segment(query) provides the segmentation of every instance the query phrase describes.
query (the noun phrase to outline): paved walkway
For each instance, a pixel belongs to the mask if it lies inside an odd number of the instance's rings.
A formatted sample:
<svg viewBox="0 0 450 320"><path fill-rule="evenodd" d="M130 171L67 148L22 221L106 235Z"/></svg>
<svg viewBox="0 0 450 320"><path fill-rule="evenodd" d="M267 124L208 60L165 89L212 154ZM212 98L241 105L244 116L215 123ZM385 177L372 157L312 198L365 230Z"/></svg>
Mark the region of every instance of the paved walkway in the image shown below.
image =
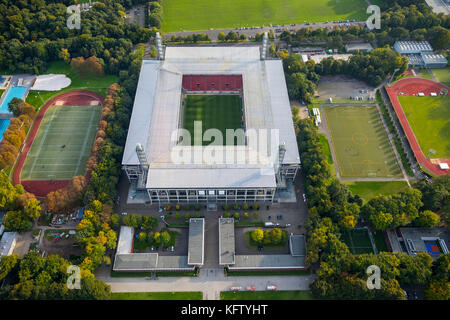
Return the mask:
<svg viewBox="0 0 450 320"><path fill-rule="evenodd" d="M96 275L96 278L102 280L111 286L111 292L161 292L184 291L199 291L203 292L203 300L220 300L220 291L227 291L232 287L240 286L244 291L246 287L255 286L257 291L266 290L267 285L276 285L278 290L309 290L309 286L315 279L316 275L300 276L238 276L230 277L224 276L224 269L201 269L199 277L161 277L154 280L146 280L146 278L113 278L109 276Z"/></svg>

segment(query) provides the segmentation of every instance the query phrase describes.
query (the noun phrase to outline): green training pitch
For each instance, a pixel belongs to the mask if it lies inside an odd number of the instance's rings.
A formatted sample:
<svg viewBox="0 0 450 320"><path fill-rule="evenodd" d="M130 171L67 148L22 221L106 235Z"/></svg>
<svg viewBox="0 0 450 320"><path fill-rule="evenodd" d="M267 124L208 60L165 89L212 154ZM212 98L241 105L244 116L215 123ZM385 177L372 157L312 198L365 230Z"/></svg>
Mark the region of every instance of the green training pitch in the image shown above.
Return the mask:
<svg viewBox="0 0 450 320"><path fill-rule="evenodd" d="M85 171L85 164L90 154L94 141L96 132L101 115L101 106L51 106L45 113L20 175L22 180L68 180L77 175L84 175Z"/></svg>
<svg viewBox="0 0 450 320"><path fill-rule="evenodd" d="M341 177L351 178L364 177L401 177L401 171L376 107L342 106L334 107L323 107L331 137L332 145L336 156Z"/></svg>
<svg viewBox="0 0 450 320"><path fill-rule="evenodd" d="M399 100L415 136L418 141L422 151L426 157L429 149L433 149L437 152L431 158L450 158L450 97L411 97L399 96Z"/></svg>
<svg viewBox="0 0 450 320"><path fill-rule="evenodd" d="M307 22L320 22L353 19L360 21L366 20L368 16L365 12L368 4L363 0L317 0L313 1L307 0L274 0L270 1L258 0L198 0L194 2L182 0L163 0L163 17L162 28L164 32L170 32L206 30L213 28L217 29L259 26L273 24L297 24Z"/></svg>
<svg viewBox="0 0 450 320"><path fill-rule="evenodd" d="M223 140L223 144L226 145L226 129L232 129L234 130L242 128L242 118L243 114L241 97L238 95L187 95L185 102L183 128L189 131L191 135L191 140L190 144L194 146L194 121L202 121L202 129L203 135L207 129L218 129L222 134ZM203 141L203 146L208 145L212 142L207 141ZM235 139L234 143L228 143L231 145L237 145L237 140Z"/></svg>
<svg viewBox="0 0 450 320"><path fill-rule="evenodd" d="M366 229L351 229L353 230L342 232L342 239L347 245L352 253L354 254L375 253L371 243L368 233Z"/></svg>

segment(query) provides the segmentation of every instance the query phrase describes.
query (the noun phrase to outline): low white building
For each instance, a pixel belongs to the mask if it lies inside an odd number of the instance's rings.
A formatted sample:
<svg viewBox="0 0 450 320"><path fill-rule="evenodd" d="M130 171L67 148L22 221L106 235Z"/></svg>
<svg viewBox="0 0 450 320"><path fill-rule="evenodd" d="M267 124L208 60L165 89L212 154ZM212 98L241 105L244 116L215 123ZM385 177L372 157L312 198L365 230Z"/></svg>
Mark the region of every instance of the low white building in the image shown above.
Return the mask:
<svg viewBox="0 0 450 320"><path fill-rule="evenodd" d="M17 238L17 232L4 232L1 238L0 243L0 257L3 256L7 256L11 255L15 247Z"/></svg>

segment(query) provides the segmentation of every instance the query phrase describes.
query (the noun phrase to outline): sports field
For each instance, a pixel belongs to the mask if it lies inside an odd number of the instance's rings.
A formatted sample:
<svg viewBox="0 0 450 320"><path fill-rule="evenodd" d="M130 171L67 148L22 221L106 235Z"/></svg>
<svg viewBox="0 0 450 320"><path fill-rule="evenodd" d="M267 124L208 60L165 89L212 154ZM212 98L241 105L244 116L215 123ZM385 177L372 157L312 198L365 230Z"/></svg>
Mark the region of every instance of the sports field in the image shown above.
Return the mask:
<svg viewBox="0 0 450 320"><path fill-rule="evenodd" d="M337 106L335 107L323 107L331 138L333 148L336 156L341 177L401 177L401 171L383 125L376 107Z"/></svg>
<svg viewBox="0 0 450 320"><path fill-rule="evenodd" d="M270 1L260 0L198 0L194 2L182 0L163 0L163 15L162 30L166 32L189 31L230 28L259 26L271 24L275 25L311 22L320 22L353 19L360 21L366 20L368 16L366 15L367 3L363 0L317 0L313 1L307 0L274 0Z"/></svg>
<svg viewBox="0 0 450 320"><path fill-rule="evenodd" d="M188 130L191 135L191 144L194 145L194 121L202 121L202 129L204 134L206 130L214 128L220 130L222 133L224 146L226 143L226 129L237 129L242 128L242 118L243 117L241 96L237 95L187 95L186 97L184 115L183 128ZM203 146L212 143L204 141ZM230 145L236 144L236 140L234 143L230 143Z"/></svg>
<svg viewBox="0 0 450 320"><path fill-rule="evenodd" d="M80 175L84 175L86 161L89 156L94 141L97 128L101 115L101 106L51 106L45 113L23 167L21 173L21 180L70 180L73 176Z"/></svg>
<svg viewBox="0 0 450 320"><path fill-rule="evenodd" d="M450 158L450 97L428 97L399 96L399 101L423 153L427 156L429 149L433 149L437 152L430 158Z"/></svg>
<svg viewBox="0 0 450 320"><path fill-rule="evenodd" d="M450 67L445 67L447 68L437 69L433 69L432 71L438 81L448 87L450 87Z"/></svg>
<svg viewBox="0 0 450 320"><path fill-rule="evenodd" d="M377 234L372 234L373 244L372 242L367 229L365 228L356 228L349 231L344 231L342 234L342 239L348 246L350 250L353 254L376 253L380 251L388 251L384 242L382 233L380 232Z"/></svg>

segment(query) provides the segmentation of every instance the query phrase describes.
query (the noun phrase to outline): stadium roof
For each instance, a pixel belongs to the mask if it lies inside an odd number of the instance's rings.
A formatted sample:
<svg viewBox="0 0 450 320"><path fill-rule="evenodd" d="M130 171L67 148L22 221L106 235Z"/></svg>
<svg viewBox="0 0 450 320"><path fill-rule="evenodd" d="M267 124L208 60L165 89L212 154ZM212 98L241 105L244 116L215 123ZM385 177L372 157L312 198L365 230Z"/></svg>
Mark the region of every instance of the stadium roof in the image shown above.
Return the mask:
<svg viewBox="0 0 450 320"><path fill-rule="evenodd" d="M204 226L205 218L191 218L189 221L189 229L188 252L188 265L204 265Z"/></svg>
<svg viewBox="0 0 450 320"><path fill-rule="evenodd" d="M279 142L285 144L286 148L283 164L299 164L300 161L287 90L281 60L260 60L259 47L248 46L244 47L166 47L165 60L144 60L142 65L122 163L124 165L140 165L135 151L137 143L141 143L144 147L150 167L147 182L147 188L168 188L167 180L178 182L182 188L195 187L200 184L204 187L214 187L224 176L233 176L220 183L222 188L237 186L249 188L262 183L266 186L275 187L274 172L269 172L271 178L261 177L268 173L257 175L255 169L263 167L269 168L271 163L276 163L278 158L278 145L267 142L267 149L271 151L269 164L262 161L255 163L250 161L257 151L252 146L255 139L249 137L245 147L246 157L243 163L226 164L220 163L211 164L199 163L181 164L173 161L172 153L177 143L171 136L178 128L179 122L183 74L219 74L223 75L240 74L243 79L243 100L246 124L246 129L279 129ZM197 181L199 173L192 170L181 171L186 168L203 170L204 181ZM228 146L234 150L238 150L239 146ZM187 150L191 147L180 148L180 150ZM162 170L152 173L153 169ZM242 176L250 178L242 180Z"/></svg>
<svg viewBox="0 0 450 320"><path fill-rule="evenodd" d="M234 218L220 218L219 221L219 265L231 265L235 263L235 246L234 223Z"/></svg>

